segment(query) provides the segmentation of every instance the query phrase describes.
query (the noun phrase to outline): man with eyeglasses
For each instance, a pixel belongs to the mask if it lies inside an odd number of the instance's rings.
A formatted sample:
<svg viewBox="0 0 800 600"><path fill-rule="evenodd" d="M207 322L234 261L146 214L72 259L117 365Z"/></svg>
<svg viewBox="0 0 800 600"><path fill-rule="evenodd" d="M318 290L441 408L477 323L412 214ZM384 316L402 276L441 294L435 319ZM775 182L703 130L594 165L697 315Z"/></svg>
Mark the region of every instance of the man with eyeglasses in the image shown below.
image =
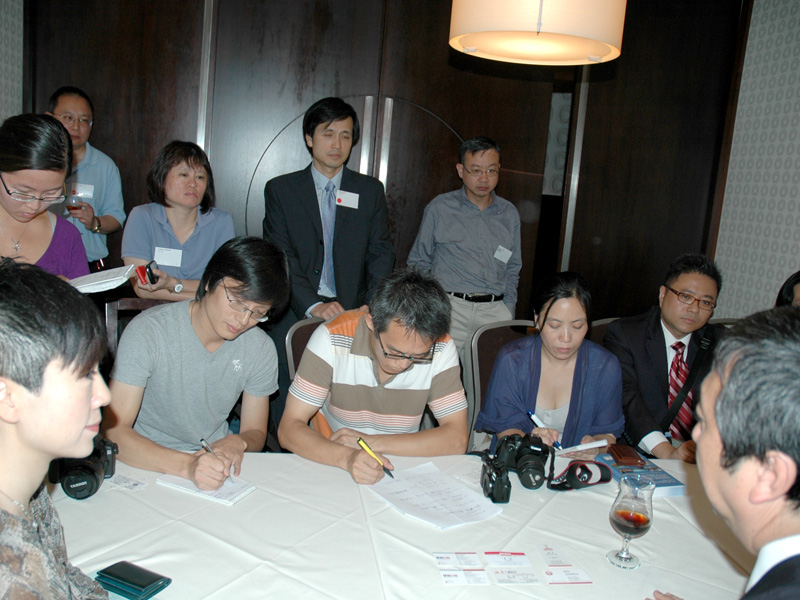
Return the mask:
<svg viewBox="0 0 800 600"><path fill-rule="evenodd" d="M368 310L348 311L321 325L310 339L289 392L278 435L282 446L307 459L347 470L358 484L373 484L384 476L383 466L394 468L385 455L430 456L464 453L468 438L466 401L460 380L456 350L448 331L450 323L450 305L446 293L432 276L415 271L398 271L382 281L371 298ZM439 427L420 431L420 421L427 405L438 421ZM360 438L376 453L382 464L358 445Z"/></svg>
<svg viewBox="0 0 800 600"><path fill-rule="evenodd" d="M500 149L496 142L487 137L475 137L464 142L459 149L456 171L464 184L461 188L435 197L426 207L418 234L408 258L408 265L433 274L449 294L452 310L450 334L456 343L463 370L463 380L469 399L469 424L473 423L475 412L471 380L471 366L466 359L466 352L474 332L483 324L514 319L521 262L520 237L520 219L516 207L510 202L496 195L494 191L498 183L500 166Z"/></svg>
<svg viewBox="0 0 800 600"><path fill-rule="evenodd" d="M659 304L642 315L620 319L609 324L604 341L604 346L618 357L622 368L625 438L630 444L658 458L681 459L687 462L695 462L695 443L691 439L691 431L694 424L694 408L699 401L700 386L710 367L713 348L722 328L707 324L713 313L722 284L721 274L712 259L699 254L684 254L675 259L668 269L664 284L659 289Z"/></svg>
<svg viewBox="0 0 800 600"><path fill-rule="evenodd" d="M202 276L195 300L169 303L146 310L132 320L122 335L110 379L111 403L104 413L103 428L107 437L118 444L120 461L141 468L177 475L189 479L202 489L217 489L230 474L238 475L244 452L259 452L264 448L267 432L269 397L277 388L277 356L273 342L256 324L267 322L272 311L279 311L289 300L289 277L285 254L276 245L256 237L236 237L223 244L211 258ZM227 417L242 394L241 422L238 435L229 431ZM201 438L209 443L214 453L202 450Z"/></svg>
<svg viewBox="0 0 800 600"><path fill-rule="evenodd" d="M113 160L105 154L88 143L93 123L93 105L87 94L77 87L63 86L50 95L48 113L60 121L68 131L73 145L73 172L66 180L67 202L54 208L57 213L70 218L81 234L91 272L95 272L103 268L102 260L108 256L107 235L120 230L126 219L119 170Z"/></svg>

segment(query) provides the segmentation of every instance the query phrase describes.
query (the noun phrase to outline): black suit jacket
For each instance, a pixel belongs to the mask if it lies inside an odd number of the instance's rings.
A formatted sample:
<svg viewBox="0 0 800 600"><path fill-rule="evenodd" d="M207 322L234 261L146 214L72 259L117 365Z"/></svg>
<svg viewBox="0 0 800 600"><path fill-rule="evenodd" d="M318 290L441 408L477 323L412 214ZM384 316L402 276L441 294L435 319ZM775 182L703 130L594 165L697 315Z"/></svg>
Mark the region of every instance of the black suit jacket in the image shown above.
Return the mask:
<svg viewBox="0 0 800 600"><path fill-rule="evenodd" d="M334 272L338 300L347 311L367 303L377 283L390 274L394 263L394 252L389 235L386 204L383 185L377 179L357 173L344 166L340 189L358 194L358 209L337 206L333 250ZM272 240L284 249L288 258L292 279L292 308L297 318L302 320L307 309L319 301L317 293L324 259L323 233L316 190L309 165L306 169L274 178L267 183L265 189L265 217L263 223L264 237Z"/></svg>
<svg viewBox="0 0 800 600"><path fill-rule="evenodd" d="M789 558L773 567L743 596L742 600L797 600L800 596L800 555Z"/></svg>
<svg viewBox="0 0 800 600"><path fill-rule="evenodd" d="M635 447L648 434L654 431L661 431L660 424L668 409L669 377L665 340L660 317L660 308L655 306L645 313L634 317L618 319L609 324L603 342L605 347L618 357L622 370L623 394L623 411L625 418L625 430ZM687 365L691 368L704 332L712 325L708 325L692 334L687 352ZM692 389L694 402L699 402L700 384L710 369L713 344Z"/></svg>

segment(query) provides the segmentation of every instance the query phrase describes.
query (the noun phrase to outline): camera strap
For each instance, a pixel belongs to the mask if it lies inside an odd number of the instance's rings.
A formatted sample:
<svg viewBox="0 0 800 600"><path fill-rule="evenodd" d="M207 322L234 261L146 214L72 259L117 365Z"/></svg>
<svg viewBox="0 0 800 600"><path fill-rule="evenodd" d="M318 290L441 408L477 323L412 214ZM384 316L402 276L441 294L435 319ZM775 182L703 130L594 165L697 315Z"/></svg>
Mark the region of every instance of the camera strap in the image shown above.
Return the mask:
<svg viewBox="0 0 800 600"><path fill-rule="evenodd" d="M555 449L550 446L550 466L547 481L547 488L556 491L569 491L609 482L612 478L612 472L608 465L595 461L573 460L559 476L554 476L555 462Z"/></svg>

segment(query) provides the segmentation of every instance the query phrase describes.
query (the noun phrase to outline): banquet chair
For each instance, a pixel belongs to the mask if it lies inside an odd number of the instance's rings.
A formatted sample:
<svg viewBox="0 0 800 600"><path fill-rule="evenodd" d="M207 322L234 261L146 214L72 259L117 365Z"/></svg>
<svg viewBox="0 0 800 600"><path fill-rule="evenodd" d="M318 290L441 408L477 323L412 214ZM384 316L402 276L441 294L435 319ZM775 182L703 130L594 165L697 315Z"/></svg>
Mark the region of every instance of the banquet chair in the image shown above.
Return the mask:
<svg viewBox="0 0 800 600"><path fill-rule="evenodd" d="M467 360L471 361L473 374L474 406L470 407L471 418L469 423L470 439L469 449L471 450L474 442L474 426L479 412L483 405L495 359L500 349L507 344L530 334L536 323L530 320L509 320L486 324L477 329L473 335L468 351Z"/></svg>
<svg viewBox="0 0 800 600"><path fill-rule="evenodd" d="M285 345L288 367L289 381L293 380L306 346L311 336L323 319L316 317L311 317L299 321L293 324L287 333L285 341Z"/></svg>
<svg viewBox="0 0 800 600"><path fill-rule="evenodd" d="M119 339L121 334L120 325L120 312L135 312L137 313L157 305L166 303L169 301L162 300L135 298L121 298L106 302L105 307L105 319L107 331L107 346L109 355L111 359L115 358Z"/></svg>
<svg viewBox="0 0 800 600"><path fill-rule="evenodd" d="M602 346L605 333L609 324L620 317L611 317L609 318L599 319L591 322L589 337L590 341Z"/></svg>

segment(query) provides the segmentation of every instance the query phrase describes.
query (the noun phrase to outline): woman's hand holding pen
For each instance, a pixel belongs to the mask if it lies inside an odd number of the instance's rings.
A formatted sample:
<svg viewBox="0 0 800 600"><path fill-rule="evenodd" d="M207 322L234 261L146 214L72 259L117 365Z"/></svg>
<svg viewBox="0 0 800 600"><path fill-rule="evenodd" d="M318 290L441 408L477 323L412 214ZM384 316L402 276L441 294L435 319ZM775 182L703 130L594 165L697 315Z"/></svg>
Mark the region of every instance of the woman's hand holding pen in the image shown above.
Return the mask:
<svg viewBox="0 0 800 600"><path fill-rule="evenodd" d="M544 443L553 447L558 440L558 431L554 429L539 427L534 427L531 432L531 434L540 437Z"/></svg>

